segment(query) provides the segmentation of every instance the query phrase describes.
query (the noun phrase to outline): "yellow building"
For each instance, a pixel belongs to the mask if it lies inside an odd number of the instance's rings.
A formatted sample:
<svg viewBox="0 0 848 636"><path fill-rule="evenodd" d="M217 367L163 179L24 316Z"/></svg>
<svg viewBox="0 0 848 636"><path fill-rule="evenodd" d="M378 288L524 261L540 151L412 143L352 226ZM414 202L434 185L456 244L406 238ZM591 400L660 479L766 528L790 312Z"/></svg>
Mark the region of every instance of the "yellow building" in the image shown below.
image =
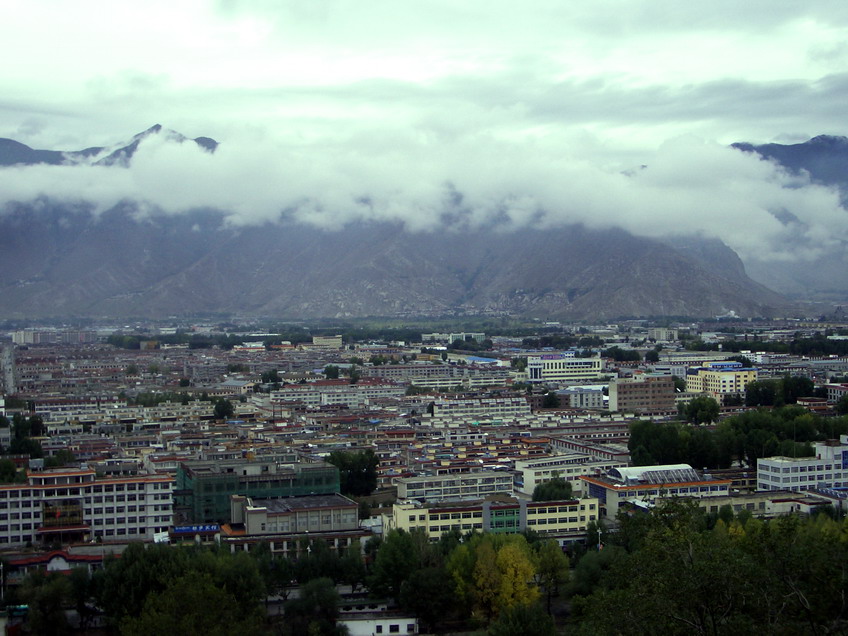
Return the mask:
<svg viewBox="0 0 848 636"><path fill-rule="evenodd" d="M744 395L746 387L749 383L757 380L757 369L743 366L742 362L730 361L708 363L703 367L690 369L687 373L686 380L686 388L687 392L708 394L720 401L727 395Z"/></svg>
<svg viewBox="0 0 848 636"><path fill-rule="evenodd" d="M455 530L465 533L469 532L516 533L531 529L546 538L554 538L562 545L586 538L588 523L598 520L599 503L596 498L577 499L565 501L535 502L506 497L490 500L475 500L436 504L395 503L390 514L383 514L383 525L385 533L392 529L414 530L424 529L432 541L438 540L443 533Z"/></svg>

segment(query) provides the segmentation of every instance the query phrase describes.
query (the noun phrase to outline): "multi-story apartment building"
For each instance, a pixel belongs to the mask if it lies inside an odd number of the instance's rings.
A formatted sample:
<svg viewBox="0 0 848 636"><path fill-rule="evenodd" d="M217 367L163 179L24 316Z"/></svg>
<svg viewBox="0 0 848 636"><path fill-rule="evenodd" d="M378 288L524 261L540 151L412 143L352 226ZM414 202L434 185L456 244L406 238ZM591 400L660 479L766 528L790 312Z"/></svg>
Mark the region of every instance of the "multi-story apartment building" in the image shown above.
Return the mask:
<svg viewBox="0 0 848 636"><path fill-rule="evenodd" d="M842 435L839 441L831 440L814 444L815 456L798 458L778 456L757 459L757 490L782 490L801 491L819 488L835 488L848 486L848 435Z"/></svg>
<svg viewBox="0 0 848 636"><path fill-rule="evenodd" d="M516 490L530 495L538 485L559 477L571 483L575 494L580 494L583 484L579 477L585 475L601 475L613 468L624 468L628 465L626 461L600 461L587 454L571 453L566 454L515 461L515 484Z"/></svg>
<svg viewBox="0 0 848 636"><path fill-rule="evenodd" d="M350 407L359 407L366 406L373 400L402 397L406 391L405 386L391 382L367 379L354 384L341 380L327 380L303 384L286 385L280 389L271 393L271 402L299 402L307 406L315 407L319 406L344 404Z"/></svg>
<svg viewBox="0 0 848 636"><path fill-rule="evenodd" d="M301 534L311 532L334 532L340 530L350 530L358 528L358 503L336 493L328 495L318 495L262 499L258 499L237 495L231 496L231 523L243 524L245 532L250 535L271 534Z"/></svg>
<svg viewBox="0 0 848 636"><path fill-rule="evenodd" d="M414 385L421 388L437 389L449 389L459 386L468 389L489 386L504 386L511 377L509 368L494 368L490 365L484 368L465 365L448 365L414 363L399 365L381 365L362 368L363 376L378 378Z"/></svg>
<svg viewBox="0 0 848 636"><path fill-rule="evenodd" d="M609 387L609 411L627 411L637 413L661 413L675 410L675 389L672 377L667 375L641 374L628 378L616 378L611 381Z"/></svg>
<svg viewBox="0 0 848 636"><path fill-rule="evenodd" d="M437 475L399 478L396 482L398 490L398 500L407 500L434 501L449 499L462 499L477 498L499 493L511 493L514 487L512 474L504 471L482 471L459 474Z"/></svg>
<svg viewBox="0 0 848 636"><path fill-rule="evenodd" d="M611 469L603 476L581 476L580 479L586 482L588 495L599 499L603 516L614 518L622 503L634 501L649 505L664 497L686 497L695 498L725 496L730 495L731 479L711 479L701 475L687 464L648 466Z"/></svg>
<svg viewBox="0 0 848 636"><path fill-rule="evenodd" d="M183 461L177 470L175 500L180 514L185 516L180 520L190 523L221 523L227 521L230 515L230 495L239 495L258 498L269 498L337 493L340 487L338 470L335 466L322 462L291 464L279 464L272 462L242 460L238 461Z"/></svg>
<svg viewBox="0 0 848 636"><path fill-rule="evenodd" d="M708 394L720 401L726 396L744 395L746 386L750 383L757 380L757 368L745 367L741 362L733 361L707 363L704 367L688 369L686 377L686 388L687 392Z"/></svg>
<svg viewBox="0 0 848 636"><path fill-rule="evenodd" d="M407 531L423 529L432 541L438 540L443 533L455 530L465 533L469 532L516 533L532 529L546 538L556 539L561 545L585 539L588 525L599 518L599 502L596 498L577 499L565 501L531 502L510 498L492 500L464 500L460 502L425 505L413 503L395 503L390 514L383 514L383 530L402 529Z"/></svg>
<svg viewBox="0 0 848 636"><path fill-rule="evenodd" d="M312 336L312 346L315 347L331 349L341 349L343 344L343 339L341 335L325 336L315 335L317 336Z"/></svg>
<svg viewBox="0 0 848 636"><path fill-rule="evenodd" d="M26 484L0 485L0 548L26 545L52 545L101 539L105 541L152 541L156 533L166 532L173 523L173 496L174 478L166 475L122 477L101 479L90 469L56 469L28 472Z"/></svg>
<svg viewBox="0 0 848 636"><path fill-rule="evenodd" d="M647 334L648 338L660 342L669 342L676 341L679 336L679 331L675 329L660 327L648 329Z"/></svg>
<svg viewBox="0 0 848 636"><path fill-rule="evenodd" d="M848 394L848 384L841 384L834 383L826 385L827 393L827 399L829 403L834 404L838 402L843 397Z"/></svg>
<svg viewBox="0 0 848 636"><path fill-rule="evenodd" d="M549 383L554 384L562 384L579 383L599 379L603 374L603 362L601 358L576 358L574 352L562 352L558 353L532 354L527 356L527 381L533 384Z"/></svg>
<svg viewBox="0 0 848 636"><path fill-rule="evenodd" d="M518 417L531 415L531 407L524 397L482 397L478 398L461 398L455 399L441 398L434 401L432 411L433 418L462 418L487 416L492 417Z"/></svg>
<svg viewBox="0 0 848 636"><path fill-rule="evenodd" d="M603 386L575 386L557 391L557 394L560 398L560 406L581 409L603 409L606 407L603 390Z"/></svg>

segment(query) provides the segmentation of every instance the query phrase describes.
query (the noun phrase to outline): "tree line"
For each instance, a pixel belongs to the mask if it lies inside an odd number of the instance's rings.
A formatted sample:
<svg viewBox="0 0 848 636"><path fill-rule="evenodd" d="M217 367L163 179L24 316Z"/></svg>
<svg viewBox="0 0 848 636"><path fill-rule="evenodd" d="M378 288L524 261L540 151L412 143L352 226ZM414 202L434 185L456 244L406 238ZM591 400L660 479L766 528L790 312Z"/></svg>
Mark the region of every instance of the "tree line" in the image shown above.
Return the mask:
<svg viewBox="0 0 848 636"><path fill-rule="evenodd" d="M797 406L785 406L780 408L752 410L726 418L714 428L699 427L679 422L638 421L631 425L628 445L633 464L638 466L662 464L687 463L696 468L729 468L735 461L754 469L758 458L779 455L794 457L806 457L814 455L813 442L838 439L841 434L848 434L848 417L821 417Z"/></svg>
<svg viewBox="0 0 848 636"><path fill-rule="evenodd" d="M758 633L771 634L820 634L845 633L848 628L848 576L848 522L821 513L812 517L793 515L763 521L748 514L728 515L723 519L706 513L692 502L671 499L659 505L652 514L620 515L620 531L604 534L603 550L588 552L575 564L570 633L591 635L694 634L729 635Z"/></svg>
<svg viewBox="0 0 848 636"><path fill-rule="evenodd" d="M439 543L430 543L425 533L391 530L383 541L371 540L364 550L372 564L368 568L358 541L340 553L330 549L324 540L300 540L297 553L290 558L273 554L265 543L248 552L212 547L131 544L119 558L107 557L103 567L91 574L84 568L73 569L70 574L34 572L6 595L9 605L28 604L28 629L37 634L61 634L70 631L65 610L76 609L82 630L102 619L108 633L131 635L173 633L222 635L234 633L329 636L344 633L337 625L339 598L336 585L350 585L352 590L367 589L372 598L394 599L403 610L416 613L427 630L446 624L488 625L490 635L548 636L554 634L554 623L543 607L567 580L569 562L555 542L529 541L522 535L447 534ZM269 598L281 599L284 612L283 618L269 617L266 606ZM522 625L522 631L510 631L509 625Z"/></svg>

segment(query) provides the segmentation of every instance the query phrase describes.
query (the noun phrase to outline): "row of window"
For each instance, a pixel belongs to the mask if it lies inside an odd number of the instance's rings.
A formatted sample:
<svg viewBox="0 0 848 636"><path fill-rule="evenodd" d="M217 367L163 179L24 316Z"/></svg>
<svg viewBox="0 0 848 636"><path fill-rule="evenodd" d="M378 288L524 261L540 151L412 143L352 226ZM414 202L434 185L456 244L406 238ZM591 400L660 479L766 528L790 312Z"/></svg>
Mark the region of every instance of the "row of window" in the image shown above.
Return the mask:
<svg viewBox="0 0 848 636"><path fill-rule="evenodd" d="M171 490L173 485L171 482L156 482L152 484L136 483L112 485L87 485L83 487L35 489L24 489L0 490L0 499L28 499L34 496L48 497L59 496L79 496L88 495L92 492L96 493L145 491L145 486L151 486L153 490Z"/></svg>
<svg viewBox="0 0 848 636"><path fill-rule="evenodd" d="M771 465L763 463L758 468L760 472L787 473L809 472L824 471L828 471L841 468L842 466L830 464L806 465L786 467L771 466Z"/></svg>

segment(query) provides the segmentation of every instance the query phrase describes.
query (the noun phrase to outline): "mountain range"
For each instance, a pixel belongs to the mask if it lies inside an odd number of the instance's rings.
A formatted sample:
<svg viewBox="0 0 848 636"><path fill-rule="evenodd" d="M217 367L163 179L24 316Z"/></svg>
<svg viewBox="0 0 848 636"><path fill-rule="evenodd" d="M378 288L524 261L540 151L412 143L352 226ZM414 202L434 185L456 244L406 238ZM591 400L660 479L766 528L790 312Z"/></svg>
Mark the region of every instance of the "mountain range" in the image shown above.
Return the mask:
<svg viewBox="0 0 848 636"><path fill-rule="evenodd" d="M763 260L753 256L747 259L745 264L748 272L754 279L792 298L807 300L842 302L848 297L848 244L843 240L838 246L820 249L818 254L805 260L781 261ZM848 138L842 136L820 135L802 143L784 145L775 143L759 145L747 143L735 143L733 147L744 152L756 153L765 159L775 162L791 173L808 177L813 183L838 189L842 205L846 209L844 223L848 226Z"/></svg>
<svg viewBox="0 0 848 636"><path fill-rule="evenodd" d="M788 299L749 277L740 258L720 241L685 236L668 242L635 236L622 230L591 230L578 225L542 230L527 228L509 232L446 229L412 233L395 223L354 223L334 231L288 222L232 228L218 210L198 210L178 215L138 214L137 204L129 200L95 216L86 204L44 199L7 205L0 217L4 248L0 253L0 316L17 318L55 316L150 317L206 313L249 314L293 318L502 313L556 319L607 319L624 316L713 316L717 315L762 316L782 315L794 309ZM79 163L120 169L129 165L141 141L154 134L174 143L194 143L211 153L219 146L210 138L190 139L156 125L123 144L69 152L35 150L12 140L0 139L0 166ZM766 148L745 146L739 150L766 153Z"/></svg>

